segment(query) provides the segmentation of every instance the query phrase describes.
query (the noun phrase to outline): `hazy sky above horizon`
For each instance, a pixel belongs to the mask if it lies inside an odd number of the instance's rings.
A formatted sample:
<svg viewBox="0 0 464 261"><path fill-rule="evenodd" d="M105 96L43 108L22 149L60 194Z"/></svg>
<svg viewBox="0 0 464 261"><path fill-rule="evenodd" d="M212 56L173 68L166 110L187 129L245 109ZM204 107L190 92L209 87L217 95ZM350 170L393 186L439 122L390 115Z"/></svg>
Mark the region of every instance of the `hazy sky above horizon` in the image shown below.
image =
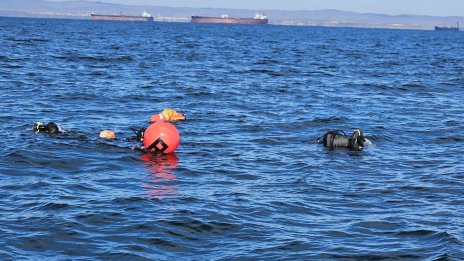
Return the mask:
<svg viewBox="0 0 464 261"><path fill-rule="evenodd" d="M261 10L266 9L289 10L309 10L332 9L369 13L377 13L398 15L399 14L413 14L443 16L464 16L464 0L252 0L225 0L221 1L215 0L91 0L112 3L134 5L147 5L177 7L218 8L231 8ZM67 0L49 0L52 1L69 1Z"/></svg>

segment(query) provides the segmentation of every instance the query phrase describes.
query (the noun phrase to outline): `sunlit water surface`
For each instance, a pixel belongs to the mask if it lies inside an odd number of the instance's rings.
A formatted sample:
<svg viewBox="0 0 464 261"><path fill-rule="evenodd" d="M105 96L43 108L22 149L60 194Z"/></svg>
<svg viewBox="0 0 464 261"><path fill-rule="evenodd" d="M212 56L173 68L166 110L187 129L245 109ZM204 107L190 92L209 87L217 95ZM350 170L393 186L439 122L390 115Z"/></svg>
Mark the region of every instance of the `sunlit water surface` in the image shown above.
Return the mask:
<svg viewBox="0 0 464 261"><path fill-rule="evenodd" d="M464 259L464 131L464 53L462 49L464 33L308 27L219 25L179 23L142 23L0 18L0 134L0 260L80 259L126 260L337 259L349 260L412 259ZM147 127L147 118L164 108L173 108L187 115L188 121L175 124L181 135L181 143L175 155L152 157L132 148L137 144L123 141L132 134L130 128ZM325 149L315 142L327 129L340 129L349 133L355 128L361 128L374 144L361 152ZM66 132L61 135L36 134L30 129L35 121L56 121ZM98 140L98 133L104 129L114 129L119 139L115 141Z"/></svg>

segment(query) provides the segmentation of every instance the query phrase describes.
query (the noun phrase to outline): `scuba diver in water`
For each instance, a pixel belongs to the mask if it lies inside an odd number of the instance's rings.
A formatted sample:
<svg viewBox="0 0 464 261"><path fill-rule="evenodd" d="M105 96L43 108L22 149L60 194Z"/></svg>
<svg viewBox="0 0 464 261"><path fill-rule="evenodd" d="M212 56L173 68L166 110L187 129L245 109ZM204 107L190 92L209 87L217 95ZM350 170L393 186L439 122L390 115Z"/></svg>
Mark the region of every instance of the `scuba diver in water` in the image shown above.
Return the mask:
<svg viewBox="0 0 464 261"><path fill-rule="evenodd" d="M136 141L143 142L144 135L146 128L141 128L138 130L133 128L129 128L134 132L135 136L133 136L126 138L126 141L131 142Z"/></svg>
<svg viewBox="0 0 464 261"><path fill-rule="evenodd" d="M153 115L148 119L149 123L154 123L159 121L166 122L174 122L182 120L186 120L185 114L179 113L175 110L171 109L165 109L158 114ZM36 133L43 132L51 134L59 134L64 132L56 123L52 122L45 124L42 122L36 122L33 127L33 129ZM146 128L142 128L138 130L130 128L135 134L135 136L127 138L126 141L143 141L143 136ZM100 138L111 139L115 139L116 137L115 133L110 130L103 130L99 135Z"/></svg>
<svg viewBox="0 0 464 261"><path fill-rule="evenodd" d="M163 111L150 117L148 120L151 125L146 128L142 128L138 129L130 128L136 136L132 136L125 139L126 142L140 142L143 144L132 148L140 147L140 149L150 151L159 151L168 153L178 147L179 135L177 129L173 126L169 127L169 123L186 119L185 115L172 109L164 109ZM45 124L41 122L36 122L33 127L33 130L37 133L42 132L50 134L77 134L74 132L63 131L56 123L52 122ZM116 136L114 132L110 130L104 130L99 133L99 139L116 140ZM85 138L88 136L82 133L76 133ZM149 128L153 125L157 125L153 128ZM161 139L160 135L164 137Z"/></svg>
<svg viewBox="0 0 464 261"><path fill-rule="evenodd" d="M173 153L177 148L180 142L180 136L176 127L169 123L186 119L186 116L171 109L164 109L161 113L151 116L149 122L152 124L146 128L142 128L138 130L132 129L135 134L135 136L127 138L126 141L138 141L142 143L141 149L146 152L150 152L165 154Z"/></svg>
<svg viewBox="0 0 464 261"><path fill-rule="evenodd" d="M331 149L340 148L346 148L350 150L357 151L361 151L366 145L370 145L373 143L365 137L363 132L356 128L351 136L347 136L343 131L337 130L330 130L317 140L318 143L322 143L326 147Z"/></svg>
<svg viewBox="0 0 464 261"><path fill-rule="evenodd" d="M43 132L51 134L57 134L62 133L62 131L61 129L56 123L52 122L45 124L41 122L36 122L33 127L33 129L36 133L41 132Z"/></svg>
<svg viewBox="0 0 464 261"><path fill-rule="evenodd" d="M161 112L157 114L153 115L148 119L149 123L162 122L174 122L184 120L186 120L186 116L184 114L180 113L179 113L175 110L166 108ZM135 134L136 135L125 139L127 140L125 141L136 141L143 142L144 140L144 135L147 128L141 128L138 130L131 128L131 129Z"/></svg>

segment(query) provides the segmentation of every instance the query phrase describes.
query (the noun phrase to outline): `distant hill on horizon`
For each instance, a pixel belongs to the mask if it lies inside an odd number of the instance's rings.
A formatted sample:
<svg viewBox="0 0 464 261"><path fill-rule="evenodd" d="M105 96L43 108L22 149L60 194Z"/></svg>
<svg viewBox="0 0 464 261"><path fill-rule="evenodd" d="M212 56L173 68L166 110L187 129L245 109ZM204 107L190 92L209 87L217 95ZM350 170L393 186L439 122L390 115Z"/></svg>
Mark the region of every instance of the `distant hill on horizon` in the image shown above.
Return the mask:
<svg viewBox="0 0 464 261"><path fill-rule="evenodd" d="M148 11L154 16L156 21L165 21L186 22L190 21L190 16L194 15L215 16L227 14L233 17L252 17L256 10L236 9L206 8L190 8L155 6L137 6L78 0L63 2L54 2L43 0L2 0L0 3L0 16L31 17L66 18L81 19L88 19L91 13L104 14L114 14L141 15L143 11ZM293 11L267 10L259 10L269 17L270 24L285 25L318 26L345 27L380 28L409 29L416 29L431 30L437 25L444 26L448 26L459 22L464 25L464 17L443 17L419 15L391 15L368 13L363 13L335 10Z"/></svg>

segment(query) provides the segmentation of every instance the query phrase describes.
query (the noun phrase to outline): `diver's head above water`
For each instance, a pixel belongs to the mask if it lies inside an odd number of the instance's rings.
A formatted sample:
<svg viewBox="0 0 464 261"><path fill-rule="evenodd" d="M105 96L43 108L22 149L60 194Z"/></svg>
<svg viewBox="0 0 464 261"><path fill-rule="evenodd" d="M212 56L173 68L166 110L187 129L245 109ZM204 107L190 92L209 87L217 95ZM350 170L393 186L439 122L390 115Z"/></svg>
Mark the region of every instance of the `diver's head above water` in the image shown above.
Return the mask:
<svg viewBox="0 0 464 261"><path fill-rule="evenodd" d="M38 133L39 132L43 132L51 134L57 134L62 132L59 126L53 122L48 122L50 123L45 124L41 122L36 122L33 127L33 130Z"/></svg>
<svg viewBox="0 0 464 261"><path fill-rule="evenodd" d="M131 128L131 130L135 133L133 134L137 135L132 137L126 138L126 141L138 141L143 142L144 138L144 136L146 128L142 128L138 130Z"/></svg>
<svg viewBox="0 0 464 261"><path fill-rule="evenodd" d="M352 136L349 139L349 144L348 148L352 149L353 150L362 150L366 141L366 139L362 131L358 129L355 129Z"/></svg>

